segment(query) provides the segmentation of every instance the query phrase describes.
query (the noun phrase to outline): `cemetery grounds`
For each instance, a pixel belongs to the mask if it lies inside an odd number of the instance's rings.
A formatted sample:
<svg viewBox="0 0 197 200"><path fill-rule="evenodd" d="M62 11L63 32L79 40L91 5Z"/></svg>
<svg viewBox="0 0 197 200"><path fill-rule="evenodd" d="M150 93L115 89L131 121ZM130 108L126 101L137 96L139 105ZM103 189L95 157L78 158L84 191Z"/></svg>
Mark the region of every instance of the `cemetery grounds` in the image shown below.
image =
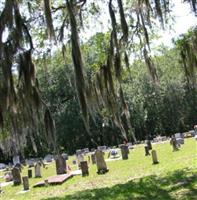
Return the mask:
<svg viewBox="0 0 197 200"><path fill-rule="evenodd" d="M42 169L43 178L33 178L29 179L30 185L30 191L22 194L23 186L14 186L10 185L2 188L4 193L0 194L0 199L3 200L155 200L197 200L197 143L194 138L185 139L185 143L179 151L172 152L172 146L170 146L169 141L162 143L153 144L153 147L157 152L159 164L153 166L151 156L145 156L144 145L137 145L134 149L130 150L129 159L127 160L115 160L106 163L110 171L103 175L97 175L96 165L89 164L89 176L83 177L81 175L71 178L61 185L33 188L32 186L38 182L56 174L54 161L52 164L47 165L47 169ZM76 157L74 156L70 156L67 163L73 171L78 168L71 163ZM22 175L27 175L27 166L22 170ZM0 177L3 176L3 172L0 172ZM2 178L0 178L0 182L4 182ZM107 160L107 152L105 155Z"/></svg>

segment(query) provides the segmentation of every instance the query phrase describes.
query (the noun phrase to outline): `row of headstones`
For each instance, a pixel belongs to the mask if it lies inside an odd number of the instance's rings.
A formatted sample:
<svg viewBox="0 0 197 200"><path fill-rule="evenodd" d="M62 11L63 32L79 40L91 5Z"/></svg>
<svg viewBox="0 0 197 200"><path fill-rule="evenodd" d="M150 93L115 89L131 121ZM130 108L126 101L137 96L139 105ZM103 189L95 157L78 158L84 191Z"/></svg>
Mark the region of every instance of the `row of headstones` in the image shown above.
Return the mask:
<svg viewBox="0 0 197 200"><path fill-rule="evenodd" d="M107 172L108 172L108 170L104 157L104 153L100 150L95 150L97 151L93 154L91 154L92 165L93 164L97 164L97 173L99 174L103 174ZM87 161L82 161L81 160L80 165L82 172L82 176L84 176L89 175L88 166L88 165ZM122 157L123 160L127 160L129 152L128 145L122 145L120 146ZM153 164L157 164L159 163L157 157L156 151L154 150L153 149L151 153L152 155ZM149 146L147 147L152 149L152 146ZM149 145L151 145L150 142Z"/></svg>
<svg viewBox="0 0 197 200"><path fill-rule="evenodd" d="M19 185L22 183L23 183L23 186L24 190L29 190L29 178L32 178L32 169L28 169L28 176L25 176L21 177L21 168L17 166L16 166L11 170L13 182L14 186ZM35 178L40 178L41 176L41 165L43 165L39 162L37 162L35 166Z"/></svg>

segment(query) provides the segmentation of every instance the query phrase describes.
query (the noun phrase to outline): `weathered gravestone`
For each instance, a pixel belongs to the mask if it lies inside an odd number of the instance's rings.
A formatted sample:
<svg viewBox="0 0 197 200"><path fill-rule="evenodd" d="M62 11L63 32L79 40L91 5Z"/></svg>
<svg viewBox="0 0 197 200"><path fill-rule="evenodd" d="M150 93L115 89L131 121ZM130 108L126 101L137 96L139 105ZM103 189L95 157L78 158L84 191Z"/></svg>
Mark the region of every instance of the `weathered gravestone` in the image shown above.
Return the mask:
<svg viewBox="0 0 197 200"><path fill-rule="evenodd" d="M104 152L103 152L100 150L96 150L95 154L96 158L97 170L98 170L97 173L99 174L103 174L109 171L107 168L106 161L105 163L104 156Z"/></svg>
<svg viewBox="0 0 197 200"><path fill-rule="evenodd" d="M127 145L124 144L120 146L121 150L122 158L124 160L128 159L128 154L129 150Z"/></svg>
<svg viewBox="0 0 197 200"><path fill-rule="evenodd" d="M28 178L32 178L32 169L28 169Z"/></svg>
<svg viewBox="0 0 197 200"><path fill-rule="evenodd" d="M57 175L64 174L66 173L66 162L64 158L62 158L64 157L60 155L56 158L55 163L56 161L56 171Z"/></svg>
<svg viewBox="0 0 197 200"><path fill-rule="evenodd" d="M68 160L68 154L64 153L62 153L62 158L63 156L64 160Z"/></svg>
<svg viewBox="0 0 197 200"><path fill-rule="evenodd" d="M20 170L21 173L23 168L22 164L18 163L15 165L13 166L17 168Z"/></svg>
<svg viewBox="0 0 197 200"><path fill-rule="evenodd" d="M49 154L44 157L44 161L48 163L53 161L53 155Z"/></svg>
<svg viewBox="0 0 197 200"><path fill-rule="evenodd" d="M22 181L21 178L20 169L16 167L15 166L12 170L13 181L14 185L20 185Z"/></svg>
<svg viewBox="0 0 197 200"><path fill-rule="evenodd" d="M82 176L88 176L89 174L88 165L87 161L82 161L80 164L82 172Z"/></svg>
<svg viewBox="0 0 197 200"><path fill-rule="evenodd" d="M23 176L25 177L22 177L23 182L23 186L24 190L29 190L29 181L27 176Z"/></svg>
<svg viewBox="0 0 197 200"><path fill-rule="evenodd" d="M80 164L83 160L84 162L84 155L80 152L79 154L79 151L76 155L78 163L78 167L80 168L81 167Z"/></svg>
<svg viewBox="0 0 197 200"><path fill-rule="evenodd" d="M20 157L17 155L16 154L13 158L13 164L14 166L19 163L20 163Z"/></svg>
<svg viewBox="0 0 197 200"><path fill-rule="evenodd" d="M5 173L4 178L6 182L9 182L13 180L12 172L9 171Z"/></svg>
<svg viewBox="0 0 197 200"><path fill-rule="evenodd" d="M42 177L41 174L41 165L42 165L40 161L38 161L35 165L35 178L39 178Z"/></svg>
<svg viewBox="0 0 197 200"><path fill-rule="evenodd" d="M91 153L91 158L92 164L96 164L96 156L94 152L92 155Z"/></svg>
<svg viewBox="0 0 197 200"><path fill-rule="evenodd" d="M149 151L149 147L147 146L143 147L145 148L145 156L146 156L150 155Z"/></svg>
<svg viewBox="0 0 197 200"><path fill-rule="evenodd" d="M147 146L149 150L152 150L152 145L150 140L147 140L146 142L146 146Z"/></svg>
<svg viewBox="0 0 197 200"><path fill-rule="evenodd" d="M172 144L173 150L174 151L178 151L179 149L179 145L177 141L175 136L172 136L170 142L171 146Z"/></svg>
<svg viewBox="0 0 197 200"><path fill-rule="evenodd" d="M151 155L152 153L152 158L153 164L158 164L159 163L158 160L156 150L152 150Z"/></svg>

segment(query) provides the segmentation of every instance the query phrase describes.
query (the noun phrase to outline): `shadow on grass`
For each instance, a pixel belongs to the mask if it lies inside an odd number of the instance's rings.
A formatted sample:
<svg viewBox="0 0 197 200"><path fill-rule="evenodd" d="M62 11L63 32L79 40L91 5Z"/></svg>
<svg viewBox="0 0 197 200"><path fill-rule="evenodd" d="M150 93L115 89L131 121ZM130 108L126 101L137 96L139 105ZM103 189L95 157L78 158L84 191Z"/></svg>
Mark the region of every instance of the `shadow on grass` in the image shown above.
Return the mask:
<svg viewBox="0 0 197 200"><path fill-rule="evenodd" d="M161 177L153 175L147 176L142 178L129 181L127 183L114 185L115 186L82 191L75 193L71 195L66 195L65 197L61 197L47 198L42 200L155 200L173 200L180 199L197 200L197 188L194 186L197 182L197 176L195 175L189 174L187 169L183 170L178 170L168 174L164 177Z"/></svg>

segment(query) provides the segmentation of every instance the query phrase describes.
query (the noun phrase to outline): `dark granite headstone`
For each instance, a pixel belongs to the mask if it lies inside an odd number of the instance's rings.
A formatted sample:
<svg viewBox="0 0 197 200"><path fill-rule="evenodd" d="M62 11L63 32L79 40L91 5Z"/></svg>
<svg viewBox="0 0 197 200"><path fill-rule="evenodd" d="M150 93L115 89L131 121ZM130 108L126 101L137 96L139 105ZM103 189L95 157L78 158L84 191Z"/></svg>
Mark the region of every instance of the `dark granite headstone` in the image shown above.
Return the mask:
<svg viewBox="0 0 197 200"><path fill-rule="evenodd" d="M20 169L16 167L15 166L12 170L13 181L14 185L20 185L22 181L21 178Z"/></svg>
<svg viewBox="0 0 197 200"><path fill-rule="evenodd" d="M128 146L123 144L123 145L120 146L121 150L122 158L123 160L127 160L128 158L128 153L129 149L128 151Z"/></svg>
<svg viewBox="0 0 197 200"><path fill-rule="evenodd" d="M92 164L96 164L96 156L94 152L92 155L91 153L91 158Z"/></svg>
<svg viewBox="0 0 197 200"><path fill-rule="evenodd" d="M32 169L28 169L28 178L32 178Z"/></svg>
<svg viewBox="0 0 197 200"><path fill-rule="evenodd" d="M24 190L29 190L29 181L27 176L23 176L25 177L22 177L23 182L23 186Z"/></svg>
<svg viewBox="0 0 197 200"><path fill-rule="evenodd" d="M57 175L61 174L65 174L66 172L66 162L64 158L60 155L56 158L56 171Z"/></svg>
<svg viewBox="0 0 197 200"><path fill-rule="evenodd" d="M82 172L82 176L88 176L89 174L88 165L87 161L82 161L80 164Z"/></svg>
<svg viewBox="0 0 197 200"><path fill-rule="evenodd" d="M145 148L145 156L146 156L150 155L149 151L149 147L147 146L143 147Z"/></svg>

